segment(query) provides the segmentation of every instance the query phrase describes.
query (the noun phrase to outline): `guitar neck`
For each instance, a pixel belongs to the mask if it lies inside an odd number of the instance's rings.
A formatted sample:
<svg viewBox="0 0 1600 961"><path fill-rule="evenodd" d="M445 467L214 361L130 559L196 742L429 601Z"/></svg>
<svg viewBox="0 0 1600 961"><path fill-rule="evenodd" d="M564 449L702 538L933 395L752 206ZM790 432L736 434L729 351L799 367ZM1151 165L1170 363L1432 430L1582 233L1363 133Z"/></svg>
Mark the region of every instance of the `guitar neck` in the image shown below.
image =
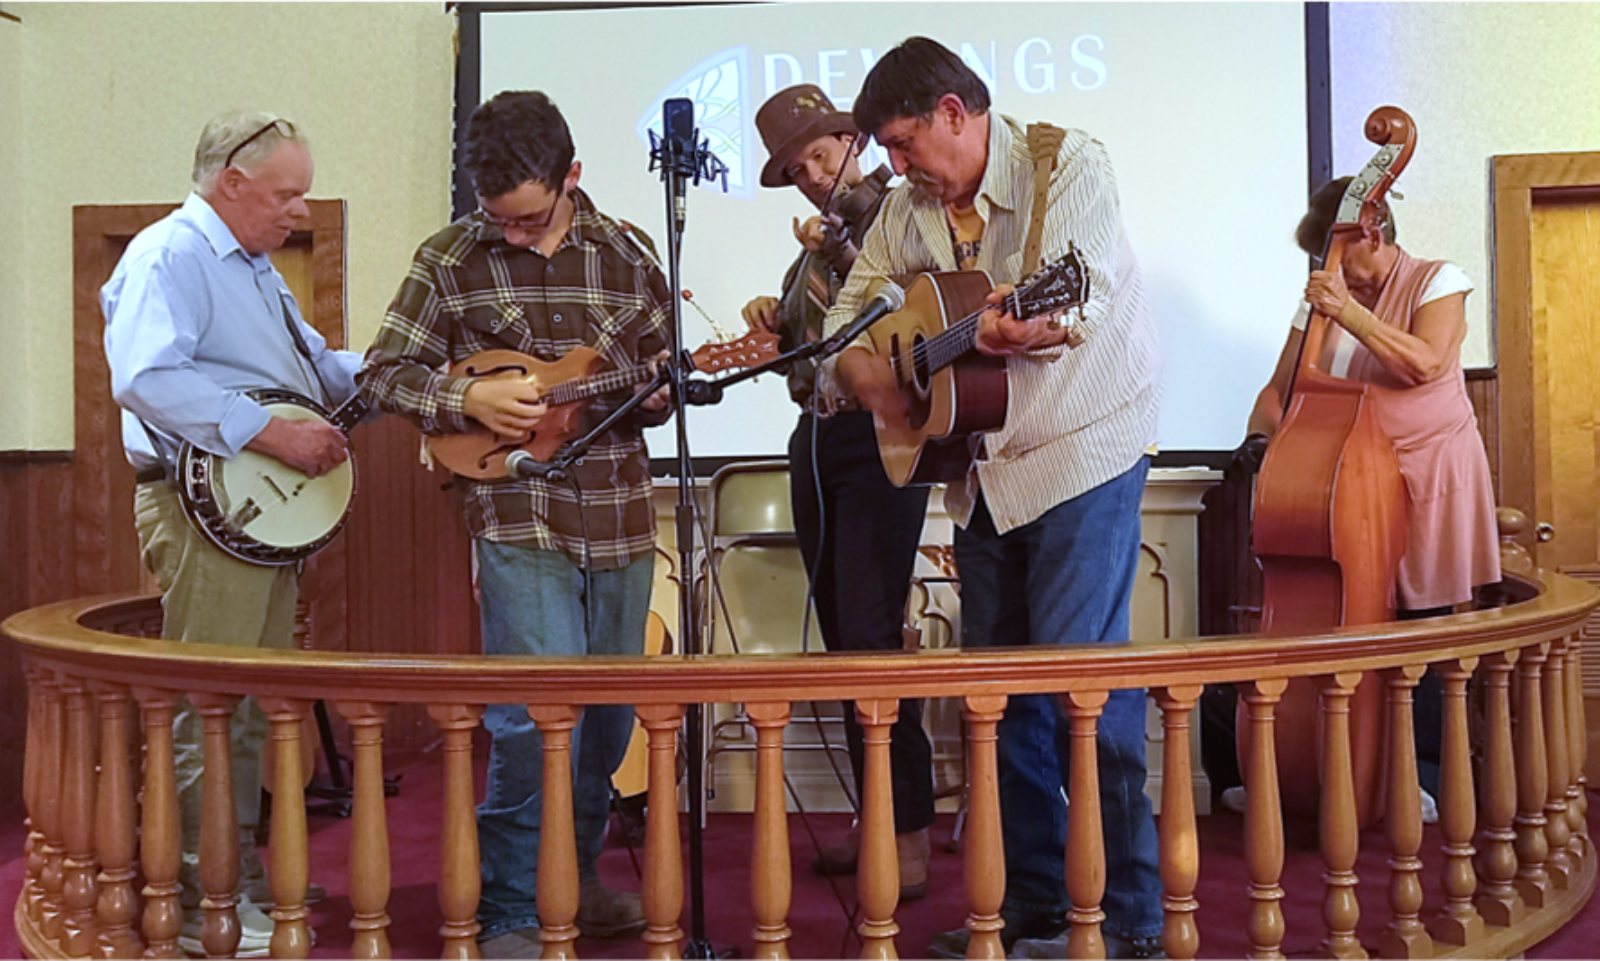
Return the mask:
<svg viewBox="0 0 1600 961"><path fill-rule="evenodd" d="M924 343L921 348L929 373L935 373L951 365L975 348L979 319L986 306L951 325L944 331ZM999 306L1021 320L1025 320L1033 315L1031 307L1014 291Z"/></svg>
<svg viewBox="0 0 1600 961"><path fill-rule="evenodd" d="M648 365L639 365L580 378L559 384L551 388L541 397L541 401L552 407L585 400L647 382L656 376Z"/></svg>

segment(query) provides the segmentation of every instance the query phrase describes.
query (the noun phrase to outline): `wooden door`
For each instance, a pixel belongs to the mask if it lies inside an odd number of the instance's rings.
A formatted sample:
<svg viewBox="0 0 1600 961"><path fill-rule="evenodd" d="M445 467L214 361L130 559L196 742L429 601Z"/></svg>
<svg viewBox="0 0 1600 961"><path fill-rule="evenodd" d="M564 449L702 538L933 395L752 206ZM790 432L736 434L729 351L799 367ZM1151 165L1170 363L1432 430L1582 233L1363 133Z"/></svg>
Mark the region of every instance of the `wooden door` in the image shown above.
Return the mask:
<svg viewBox="0 0 1600 961"><path fill-rule="evenodd" d="M356 428L353 438L359 480L354 507L343 533L307 564L299 598L309 613L312 645L320 650L474 654L479 648L469 570L470 541L453 495L441 489L449 477L426 472L418 462L418 433L398 418L383 418ZM172 204L74 207L75 452L45 524L49 529L71 531L71 555L64 567L69 579L49 599L155 587L140 562L133 522L133 471L122 452L119 409L111 396L99 292L133 235L175 209ZM309 321L334 348L362 349L365 345L346 343L344 202L336 200L310 200L310 214L273 258ZM401 755L425 749L438 736L422 705L391 711L385 747Z"/></svg>
<svg viewBox="0 0 1600 961"><path fill-rule="evenodd" d="M1500 378L1500 504L1519 508L1535 526L1538 542L1529 545L1540 565L1600 584L1600 152L1495 157L1492 164L1495 314ZM1600 617L1596 617L1583 632L1585 695L1590 742L1588 775L1592 785L1600 779Z"/></svg>

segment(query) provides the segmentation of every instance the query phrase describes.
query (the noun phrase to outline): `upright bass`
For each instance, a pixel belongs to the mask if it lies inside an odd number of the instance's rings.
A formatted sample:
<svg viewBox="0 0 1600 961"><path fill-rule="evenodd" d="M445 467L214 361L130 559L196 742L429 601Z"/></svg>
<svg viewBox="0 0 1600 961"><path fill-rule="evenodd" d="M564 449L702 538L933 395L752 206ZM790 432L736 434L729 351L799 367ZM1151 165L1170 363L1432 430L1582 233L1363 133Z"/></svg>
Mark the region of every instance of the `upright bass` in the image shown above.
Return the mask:
<svg viewBox="0 0 1600 961"><path fill-rule="evenodd" d="M1284 418L1269 445L1255 489L1251 547L1262 568L1262 633L1281 635L1317 633L1334 627L1376 624L1395 619L1397 569L1406 546L1406 492L1394 446L1379 426L1374 405L1378 386L1332 377L1320 365L1331 318L1313 311L1285 397ZM1411 157L1417 140L1411 118L1399 108L1385 105L1368 116L1364 134L1381 148L1345 192L1327 243L1323 269L1338 273L1348 243L1379 236L1378 204ZM1319 698L1315 683L1305 678L1292 680L1278 707L1275 743L1283 808L1290 814L1313 815L1320 805ZM1350 705L1351 752L1358 820L1367 825L1383 807L1384 698L1382 683L1370 673L1360 683ZM1248 755L1242 702L1239 745L1242 763Z"/></svg>

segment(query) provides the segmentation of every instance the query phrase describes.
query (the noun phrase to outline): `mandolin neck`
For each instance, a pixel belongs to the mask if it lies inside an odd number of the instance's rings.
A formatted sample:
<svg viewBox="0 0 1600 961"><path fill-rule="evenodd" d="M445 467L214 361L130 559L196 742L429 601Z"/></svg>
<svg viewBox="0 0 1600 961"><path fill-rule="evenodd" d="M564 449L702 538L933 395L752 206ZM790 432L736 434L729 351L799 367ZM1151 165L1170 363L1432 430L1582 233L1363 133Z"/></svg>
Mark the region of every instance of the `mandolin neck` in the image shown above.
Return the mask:
<svg viewBox="0 0 1600 961"><path fill-rule="evenodd" d="M580 378L559 384L551 388L540 398L541 402L551 406L557 406L586 400L650 381L655 375L648 365L639 365Z"/></svg>

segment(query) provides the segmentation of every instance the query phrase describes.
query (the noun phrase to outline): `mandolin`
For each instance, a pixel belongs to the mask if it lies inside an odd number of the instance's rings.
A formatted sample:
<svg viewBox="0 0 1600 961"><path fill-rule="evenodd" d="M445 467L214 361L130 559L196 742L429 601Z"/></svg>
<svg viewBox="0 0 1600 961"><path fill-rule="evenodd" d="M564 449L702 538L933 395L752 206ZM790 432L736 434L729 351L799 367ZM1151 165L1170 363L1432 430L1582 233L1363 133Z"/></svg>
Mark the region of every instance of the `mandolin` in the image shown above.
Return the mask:
<svg viewBox="0 0 1600 961"><path fill-rule="evenodd" d="M549 409L533 430L520 437L501 436L485 427L429 439L428 447L433 457L457 475L480 480L504 478L506 456L521 449L542 463L550 460L562 445L579 433L580 415L585 403L594 398L650 382L656 375L650 364L605 370L605 360L592 348L580 345L555 362L542 361L513 350L490 350L473 355L450 367L451 376L471 378L518 378L540 388L539 398ZM705 373L760 364L777 357L777 334L758 330L732 342L706 344L690 355L695 370Z"/></svg>
<svg viewBox="0 0 1600 961"><path fill-rule="evenodd" d="M965 477L974 457L979 433L1004 426L1008 398L1005 359L975 353L978 322L994 285L985 271L924 272L907 290L904 308L876 323L869 331L877 354L888 359L898 390L907 402L908 422L891 425L875 417L878 445L887 476L897 487L953 482ZM1089 298L1089 279L1074 246L1066 255L1036 273L1026 286L1009 294L1001 307L1019 321L1080 306Z"/></svg>

